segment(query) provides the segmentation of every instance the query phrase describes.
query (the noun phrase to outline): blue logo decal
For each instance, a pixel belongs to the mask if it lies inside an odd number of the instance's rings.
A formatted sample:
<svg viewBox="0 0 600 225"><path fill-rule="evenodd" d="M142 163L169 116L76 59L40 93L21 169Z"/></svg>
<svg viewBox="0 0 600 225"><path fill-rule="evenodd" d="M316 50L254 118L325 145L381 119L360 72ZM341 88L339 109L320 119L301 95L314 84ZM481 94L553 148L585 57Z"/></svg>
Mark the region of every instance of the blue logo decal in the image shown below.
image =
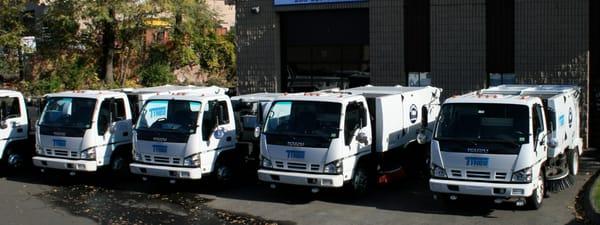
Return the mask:
<svg viewBox="0 0 600 225"><path fill-rule="evenodd" d="M472 157L465 157L466 162L466 166L481 167L487 167L489 159L488 158Z"/></svg>
<svg viewBox="0 0 600 225"><path fill-rule="evenodd" d="M290 150L286 151L287 153L287 157L291 159L304 159L305 155L305 152L303 151L299 151Z"/></svg>
<svg viewBox="0 0 600 225"><path fill-rule="evenodd" d="M151 117L155 117L162 116L166 115L166 107L161 107L159 108L153 108L149 110L150 112Z"/></svg>
<svg viewBox="0 0 600 225"><path fill-rule="evenodd" d="M167 153L167 146L161 145L152 145L153 151L155 153Z"/></svg>
<svg viewBox="0 0 600 225"><path fill-rule="evenodd" d="M53 139L53 146L56 147L66 147L66 140L57 139Z"/></svg>
<svg viewBox="0 0 600 225"><path fill-rule="evenodd" d="M559 125L562 126L564 125L565 121L565 116L564 115L560 115L559 120Z"/></svg>

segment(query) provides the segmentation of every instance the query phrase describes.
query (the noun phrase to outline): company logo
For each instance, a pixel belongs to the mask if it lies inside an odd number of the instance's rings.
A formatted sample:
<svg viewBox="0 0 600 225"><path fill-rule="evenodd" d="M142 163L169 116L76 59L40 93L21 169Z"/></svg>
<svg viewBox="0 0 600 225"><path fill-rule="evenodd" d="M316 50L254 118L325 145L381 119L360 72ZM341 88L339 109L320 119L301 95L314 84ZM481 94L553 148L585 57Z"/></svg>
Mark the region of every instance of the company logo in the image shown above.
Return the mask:
<svg viewBox="0 0 600 225"><path fill-rule="evenodd" d="M167 140L167 138L161 137L154 137L153 140L159 142L166 142Z"/></svg>
<svg viewBox="0 0 600 225"><path fill-rule="evenodd" d="M569 128L571 128L573 124L574 117L573 113L572 108L569 108L569 113L568 118Z"/></svg>
<svg viewBox="0 0 600 225"><path fill-rule="evenodd" d="M410 106L409 117L412 124L416 123L418 116L418 110L416 105L414 104Z"/></svg>
<svg viewBox="0 0 600 225"><path fill-rule="evenodd" d="M472 148L467 148L466 152L467 151L469 153L481 153L485 154L489 152L489 149L484 148L480 148L474 147Z"/></svg>
<svg viewBox="0 0 600 225"><path fill-rule="evenodd" d="M285 152L287 152L287 157L290 159L304 159L305 155L305 153L306 152L302 151L289 150Z"/></svg>
<svg viewBox="0 0 600 225"><path fill-rule="evenodd" d="M153 151L155 153L166 153L167 151L167 146L161 145L152 145Z"/></svg>
<svg viewBox="0 0 600 225"><path fill-rule="evenodd" d="M296 147L302 147L306 144L302 142L298 142L291 141L287 142L288 147L289 146Z"/></svg>
<svg viewBox="0 0 600 225"><path fill-rule="evenodd" d="M487 167L489 159L488 158L472 157L465 157L466 162L466 166L477 167Z"/></svg>
<svg viewBox="0 0 600 225"><path fill-rule="evenodd" d="M53 132L53 135L56 136L66 136L66 133L64 132Z"/></svg>
<svg viewBox="0 0 600 225"><path fill-rule="evenodd" d="M54 139L53 142L53 146L56 147L66 147L66 140L56 139Z"/></svg>

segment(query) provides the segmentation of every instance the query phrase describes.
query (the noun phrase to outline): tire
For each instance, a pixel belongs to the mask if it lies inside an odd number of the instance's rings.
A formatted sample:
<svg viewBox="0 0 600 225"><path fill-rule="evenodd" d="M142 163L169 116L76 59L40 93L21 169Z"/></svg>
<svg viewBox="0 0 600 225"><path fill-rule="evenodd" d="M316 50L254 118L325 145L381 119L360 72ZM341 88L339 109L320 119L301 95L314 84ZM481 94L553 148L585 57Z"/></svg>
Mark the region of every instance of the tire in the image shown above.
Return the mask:
<svg viewBox="0 0 600 225"><path fill-rule="evenodd" d="M568 157L569 173L574 176L578 174L579 166L579 153L578 149L573 149L569 151Z"/></svg>
<svg viewBox="0 0 600 225"><path fill-rule="evenodd" d="M527 198L527 202L528 206L529 209L536 210L540 208L543 202L546 190L545 187L545 178L543 170L538 176L537 178L540 185L534 190L531 196Z"/></svg>
<svg viewBox="0 0 600 225"><path fill-rule="evenodd" d="M234 175L234 171L232 167L226 163L222 162L218 162L216 165L215 170L215 177L218 183L222 185L228 185L232 183Z"/></svg>
<svg viewBox="0 0 600 225"><path fill-rule="evenodd" d="M364 195L368 190L370 186L369 177L369 173L367 169L364 165L359 165L354 172L351 180L350 181L349 186L351 190L354 194L360 195Z"/></svg>
<svg viewBox="0 0 600 225"><path fill-rule="evenodd" d="M127 159L122 152L117 152L116 154L111 157L111 161L109 165L108 171L113 174L118 176L123 177L129 174L129 168L128 164Z"/></svg>

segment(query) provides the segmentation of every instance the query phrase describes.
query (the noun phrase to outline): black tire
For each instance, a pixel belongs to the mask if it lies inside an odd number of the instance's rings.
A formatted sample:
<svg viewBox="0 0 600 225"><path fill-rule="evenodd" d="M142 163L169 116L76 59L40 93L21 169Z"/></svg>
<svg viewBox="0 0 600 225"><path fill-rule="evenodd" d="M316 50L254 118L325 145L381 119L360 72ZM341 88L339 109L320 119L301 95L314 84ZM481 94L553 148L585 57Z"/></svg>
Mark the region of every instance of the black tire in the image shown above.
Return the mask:
<svg viewBox="0 0 600 225"><path fill-rule="evenodd" d="M215 166L214 175L217 182L221 185L228 185L232 183L234 179L234 168L230 165L227 163L220 160Z"/></svg>
<svg viewBox="0 0 600 225"><path fill-rule="evenodd" d="M363 195L367 193L370 187L370 181L369 172L367 168L363 165L358 165L354 172L351 181L350 179L349 187L353 193L359 195Z"/></svg>
<svg viewBox="0 0 600 225"><path fill-rule="evenodd" d="M538 181L540 184L533 192L531 196L527 198L527 205L529 209L536 210L540 208L543 202L544 197L546 192L545 183L545 178L543 170L537 177Z"/></svg>
<svg viewBox="0 0 600 225"><path fill-rule="evenodd" d="M579 153L578 149L571 149L573 150L569 150L569 152L567 156L568 159L569 173L574 176L578 174L579 166Z"/></svg>
<svg viewBox="0 0 600 225"><path fill-rule="evenodd" d="M109 172L117 176L122 177L129 175L129 165L128 158L126 157L124 152L115 152L115 153L111 158L111 160L108 169L107 167L107 172Z"/></svg>

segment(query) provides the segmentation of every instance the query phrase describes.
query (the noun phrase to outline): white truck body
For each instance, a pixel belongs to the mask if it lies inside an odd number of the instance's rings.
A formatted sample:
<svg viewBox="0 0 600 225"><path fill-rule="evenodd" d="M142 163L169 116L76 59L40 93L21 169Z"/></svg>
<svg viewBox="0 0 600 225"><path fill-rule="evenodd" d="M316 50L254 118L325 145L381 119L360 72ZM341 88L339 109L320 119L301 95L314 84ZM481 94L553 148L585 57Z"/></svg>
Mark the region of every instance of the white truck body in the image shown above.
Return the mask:
<svg viewBox="0 0 600 225"><path fill-rule="evenodd" d="M101 91L84 90L80 91L68 91L45 95L47 102L36 128L36 154L33 158L34 165L38 167L63 170L95 172L100 167L111 165L113 153L119 151L126 152L131 143L132 114L127 97L124 93L109 91Z"/></svg>
<svg viewBox="0 0 600 225"><path fill-rule="evenodd" d="M228 96L222 93L218 94L206 94L198 95L194 93L181 95L162 95L150 97L146 102L136 125L133 138L134 146L134 163L130 164L130 171L134 174L175 179L200 179L209 174L216 172L229 172L227 171L217 171L217 163L231 163L221 161L219 159L236 148L236 127L231 102Z"/></svg>
<svg viewBox="0 0 600 225"><path fill-rule="evenodd" d="M582 140L579 135L579 88L572 86L548 85L503 85L447 99L444 103L436 126L435 135L431 144L431 171L430 188L433 192L451 196L468 195L493 196L499 200L517 199L516 203L520 206L528 202L535 208L539 207L547 181L550 177L561 178L569 174L557 163L566 161L566 153L570 151L579 155L582 150Z"/></svg>
<svg viewBox="0 0 600 225"><path fill-rule="evenodd" d="M422 111L427 112L425 127L432 126L438 111L441 89L430 87L384 87L366 86L339 91L328 91L282 96L275 99L272 105L261 135L261 167L258 171L258 176L261 181L314 187L341 187L346 183L356 179L357 169L366 167L377 168L385 153L416 141L418 132L423 118Z"/></svg>
<svg viewBox="0 0 600 225"><path fill-rule="evenodd" d="M21 150L19 146L22 142L27 141L29 132L29 127L28 116L24 98L22 94L19 92L8 90L0 90L0 163L7 163L12 154Z"/></svg>

